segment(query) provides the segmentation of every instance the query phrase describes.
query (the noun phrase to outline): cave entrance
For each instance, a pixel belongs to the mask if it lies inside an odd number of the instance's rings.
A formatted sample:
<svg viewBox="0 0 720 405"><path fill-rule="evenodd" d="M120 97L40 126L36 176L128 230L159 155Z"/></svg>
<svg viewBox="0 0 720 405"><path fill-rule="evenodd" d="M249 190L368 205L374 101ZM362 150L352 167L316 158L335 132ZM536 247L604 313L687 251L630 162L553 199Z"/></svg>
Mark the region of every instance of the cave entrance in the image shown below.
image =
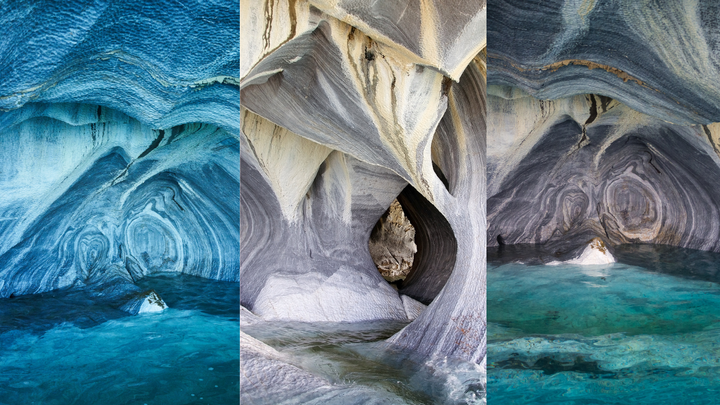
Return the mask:
<svg viewBox="0 0 720 405"><path fill-rule="evenodd" d="M415 243L415 228L409 220L399 202L395 199L373 228L368 244L371 256L377 268L385 280L396 286L407 277L412 268L417 247Z"/></svg>
<svg viewBox="0 0 720 405"><path fill-rule="evenodd" d="M371 255L383 277L399 289L399 293L427 305L439 294L454 269L457 253L457 241L451 226L441 212L418 191L409 184L397 197L385 214L381 217L371 233L369 244Z"/></svg>

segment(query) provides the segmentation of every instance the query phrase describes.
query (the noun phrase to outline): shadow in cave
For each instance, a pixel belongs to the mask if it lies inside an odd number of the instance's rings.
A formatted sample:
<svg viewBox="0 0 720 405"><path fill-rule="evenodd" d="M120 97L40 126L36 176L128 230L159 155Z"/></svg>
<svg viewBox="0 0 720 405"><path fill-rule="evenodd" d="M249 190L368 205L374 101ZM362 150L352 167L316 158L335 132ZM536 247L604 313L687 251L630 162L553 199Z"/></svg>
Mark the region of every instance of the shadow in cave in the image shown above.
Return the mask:
<svg viewBox="0 0 720 405"><path fill-rule="evenodd" d="M457 241L449 223L433 204L409 184L400 194L397 199L410 222L415 229L415 243L417 248L411 268L408 274L399 286L399 292L427 305L439 294L453 271L457 253Z"/></svg>

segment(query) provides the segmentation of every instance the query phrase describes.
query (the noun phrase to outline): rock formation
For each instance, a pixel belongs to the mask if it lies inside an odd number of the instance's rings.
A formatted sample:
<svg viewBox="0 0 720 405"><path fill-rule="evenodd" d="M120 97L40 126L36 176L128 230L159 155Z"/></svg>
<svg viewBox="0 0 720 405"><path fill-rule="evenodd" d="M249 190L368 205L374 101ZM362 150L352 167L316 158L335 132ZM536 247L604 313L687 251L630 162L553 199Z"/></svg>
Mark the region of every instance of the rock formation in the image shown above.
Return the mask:
<svg viewBox="0 0 720 405"><path fill-rule="evenodd" d="M397 3L361 1L280 1L252 2L242 0L241 5L241 90L242 118L240 142L241 170L241 304L265 319L329 321L356 321L378 319L408 319L404 302L379 274L368 251L368 239L375 224L397 198L416 231L417 250L410 273L400 287L400 293L430 305L415 321L389 340L395 345L433 356L453 356L480 363L485 353L485 311L484 307L485 237L485 7L483 1Z"/></svg>
<svg viewBox="0 0 720 405"><path fill-rule="evenodd" d="M165 304L152 290L140 295L134 281L157 271L171 271L224 280L239 280L239 141L238 5L232 1L210 5L169 2L86 2L17 1L0 4L3 37L0 46L0 176L0 298L72 287L93 289L98 297L128 297L127 310L134 313L157 309Z"/></svg>
<svg viewBox="0 0 720 405"><path fill-rule="evenodd" d="M720 193L715 180L720 173L718 138L720 115L720 91L716 78L720 76L718 6L693 1L660 5L653 2L600 2L544 1L542 9L522 1L500 1L495 4L488 23L489 48L488 99L488 237L489 245L526 243L576 246L598 236L610 244L637 243L663 244L720 252Z"/></svg>
<svg viewBox="0 0 720 405"><path fill-rule="evenodd" d="M415 229L405 215L398 201L394 200L388 209L383 215L373 229L369 241L369 249L371 256L379 271L387 281L392 282L405 279L411 269L417 247L414 242Z"/></svg>

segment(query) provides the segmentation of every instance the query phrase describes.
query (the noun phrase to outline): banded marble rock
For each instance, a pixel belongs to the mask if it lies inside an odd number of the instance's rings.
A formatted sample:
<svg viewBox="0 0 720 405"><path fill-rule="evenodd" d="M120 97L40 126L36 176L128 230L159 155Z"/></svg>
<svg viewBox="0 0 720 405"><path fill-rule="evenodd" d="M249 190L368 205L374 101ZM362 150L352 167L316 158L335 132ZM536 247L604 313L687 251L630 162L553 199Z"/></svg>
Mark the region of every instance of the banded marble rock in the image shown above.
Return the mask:
<svg viewBox="0 0 720 405"><path fill-rule="evenodd" d="M214 279L239 280L239 137L238 4L231 1L185 4L172 1L92 1L74 0L60 3L49 1L16 1L0 3L0 26L4 27L0 50L0 177L0 298L67 288L83 288L94 292L95 298L126 297L125 309L132 313L157 310L165 305L153 290L142 293L134 281L158 271L180 272Z"/></svg>
<svg viewBox="0 0 720 405"><path fill-rule="evenodd" d="M416 316L421 303L430 305L411 324L390 339L390 343L429 356L452 356L480 363L485 356L485 63L485 1L430 1L401 3L362 1L276 1L254 2L242 0L241 5L241 184L241 304L262 318L311 321L356 321L378 319L406 319ZM396 197L416 231L417 251L409 274L397 292L381 277L370 256L368 242L372 229ZM411 311L401 294L413 299Z"/></svg>
<svg viewBox="0 0 720 405"><path fill-rule="evenodd" d="M720 26L720 3L709 1L641 1L549 0L541 3L518 0L500 0L492 3L487 32L489 41L488 62L491 67L487 77L490 84L518 88L539 99L559 99L581 94L598 94L615 99L635 110L673 123L686 125L707 124L720 121Z"/></svg>
<svg viewBox="0 0 720 405"><path fill-rule="evenodd" d="M505 0L494 3L488 26L489 95L488 150L488 245L531 243L552 246L562 253L598 237L612 245L634 243L662 244L705 250L720 251L720 196L716 181L720 168L718 140L720 105L719 70L720 8L708 2L547 1L542 4Z"/></svg>

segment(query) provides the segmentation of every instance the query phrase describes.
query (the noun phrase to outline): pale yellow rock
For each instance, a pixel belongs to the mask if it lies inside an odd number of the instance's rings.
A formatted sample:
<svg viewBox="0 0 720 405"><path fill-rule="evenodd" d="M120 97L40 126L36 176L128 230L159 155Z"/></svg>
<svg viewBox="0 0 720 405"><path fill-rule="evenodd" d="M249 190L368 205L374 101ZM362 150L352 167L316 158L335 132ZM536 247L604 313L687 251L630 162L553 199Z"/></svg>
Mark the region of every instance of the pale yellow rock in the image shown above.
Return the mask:
<svg viewBox="0 0 720 405"><path fill-rule="evenodd" d="M372 233L369 242L369 250L374 262L385 279L391 282L404 279L412 267L417 247L414 242L415 229L405 215L399 203L396 199L391 205L386 215L381 218Z"/></svg>
<svg viewBox="0 0 720 405"><path fill-rule="evenodd" d="M316 176L319 167L328 156L332 150L328 148L301 137L247 110L242 107L242 130L250 144L254 153L279 201L285 218L291 222L297 220L297 209Z"/></svg>

